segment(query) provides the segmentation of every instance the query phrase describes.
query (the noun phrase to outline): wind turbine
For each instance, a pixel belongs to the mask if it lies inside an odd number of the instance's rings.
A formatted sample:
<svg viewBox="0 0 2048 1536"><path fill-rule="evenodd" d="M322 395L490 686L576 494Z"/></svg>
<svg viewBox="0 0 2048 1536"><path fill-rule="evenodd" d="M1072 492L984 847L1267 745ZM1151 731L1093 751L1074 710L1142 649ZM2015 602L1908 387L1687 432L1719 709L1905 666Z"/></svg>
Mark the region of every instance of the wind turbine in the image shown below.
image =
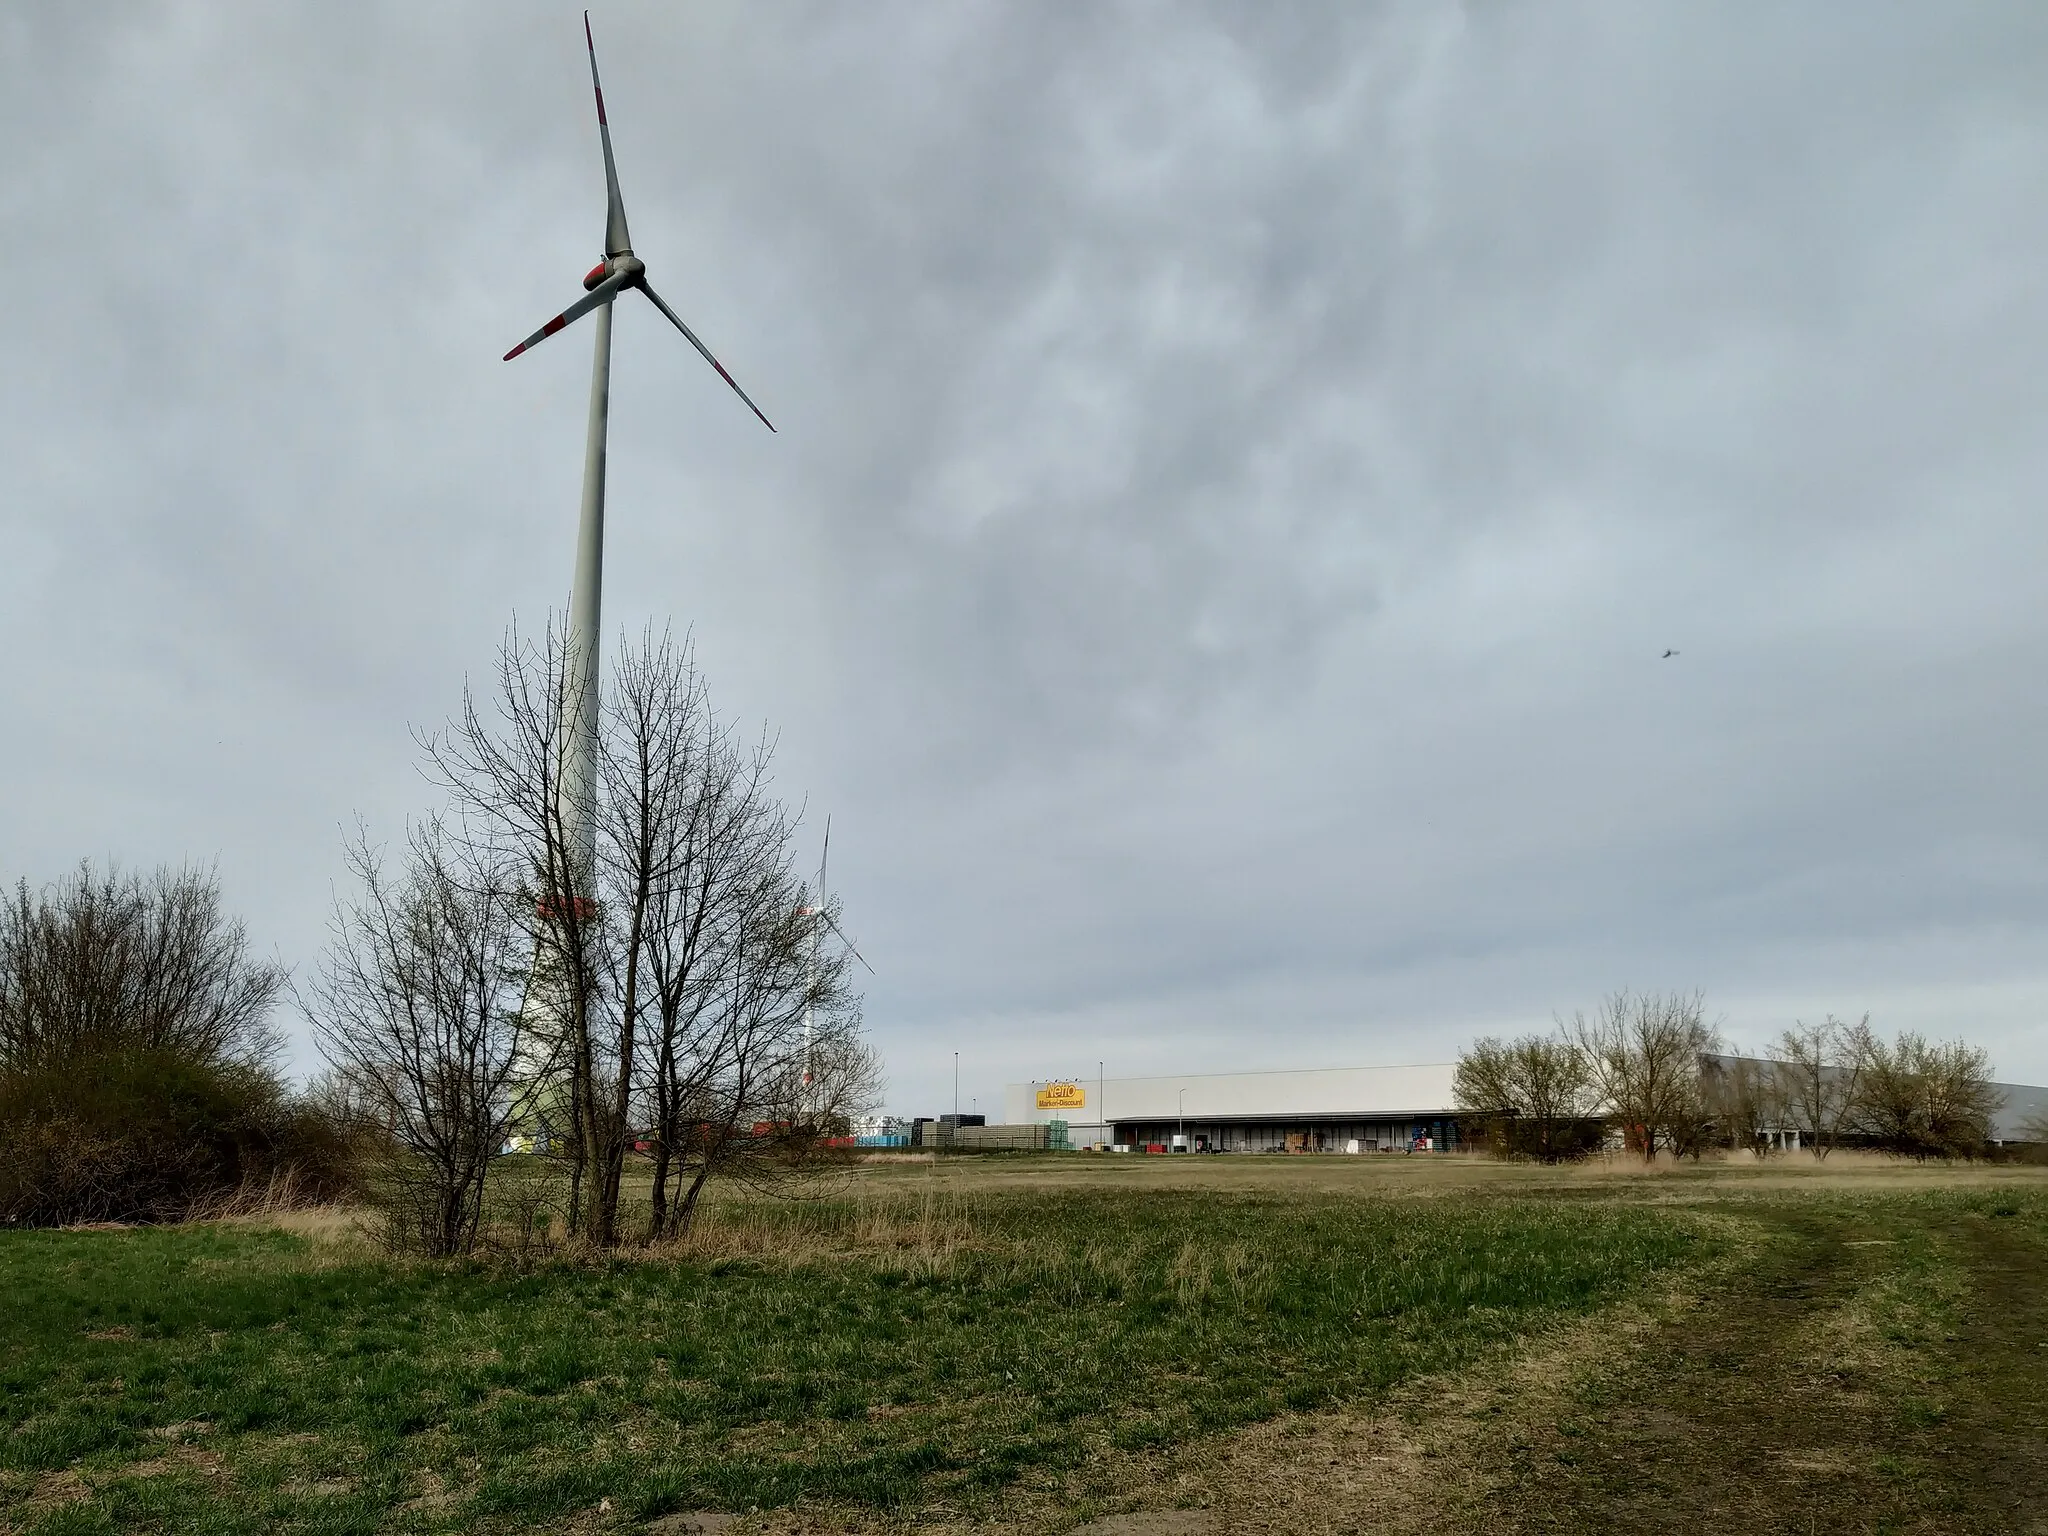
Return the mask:
<svg viewBox="0 0 2048 1536"><path fill-rule="evenodd" d="M640 291L685 337L772 433L774 427L706 346L646 282L646 266L632 251L586 10L584 22L606 176L607 202L604 259L582 279L586 294L504 355L508 362L593 311L597 314L581 508L569 621L569 648L563 662L576 682L565 713L559 812L571 838L570 856L578 883L590 880L595 870L596 812L596 765L599 711L599 636L610 359L613 299L626 290Z"/></svg>
<svg viewBox="0 0 2048 1536"><path fill-rule="evenodd" d="M811 920L811 943L806 1002L802 1087L806 1101L813 1082L812 1054L816 981L822 927L829 926L851 953L872 975L874 970L831 916L826 901L826 877L829 855L830 815L825 824L818 883L812 904L798 909L798 916L808 916Z"/></svg>

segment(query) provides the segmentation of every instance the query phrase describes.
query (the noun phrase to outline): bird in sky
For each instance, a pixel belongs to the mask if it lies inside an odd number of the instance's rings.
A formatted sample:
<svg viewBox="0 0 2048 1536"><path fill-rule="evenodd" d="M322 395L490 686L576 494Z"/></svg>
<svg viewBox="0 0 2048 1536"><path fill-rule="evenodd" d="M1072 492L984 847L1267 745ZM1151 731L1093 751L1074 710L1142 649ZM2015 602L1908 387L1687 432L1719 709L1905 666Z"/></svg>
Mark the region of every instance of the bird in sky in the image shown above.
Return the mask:
<svg viewBox="0 0 2048 1536"><path fill-rule="evenodd" d="M1680 654L1676 649L1667 649L1662 655L1661 659L1670 659Z"/></svg>

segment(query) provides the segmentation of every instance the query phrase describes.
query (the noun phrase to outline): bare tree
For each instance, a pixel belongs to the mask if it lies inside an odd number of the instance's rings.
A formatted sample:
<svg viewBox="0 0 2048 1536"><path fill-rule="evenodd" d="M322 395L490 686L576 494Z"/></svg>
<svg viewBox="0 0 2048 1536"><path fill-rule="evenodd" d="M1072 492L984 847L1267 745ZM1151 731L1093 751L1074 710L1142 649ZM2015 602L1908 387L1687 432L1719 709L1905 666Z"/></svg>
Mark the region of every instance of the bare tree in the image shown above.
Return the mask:
<svg viewBox="0 0 2048 1536"><path fill-rule="evenodd" d="M244 924L224 913L216 874L192 867L160 868L147 878L110 868L103 876L83 862L70 878L32 894L25 880L0 900L0 1066L29 1067L124 1051L161 1051L204 1064L258 1063L272 1057L278 1044L269 1017L286 980L283 968L250 958Z"/></svg>
<svg viewBox="0 0 2048 1536"><path fill-rule="evenodd" d="M2020 1156L2027 1161L2037 1163L2048 1162L2048 1107L2041 1107L2024 1117L2019 1123L2017 1140L2020 1145Z"/></svg>
<svg viewBox="0 0 2048 1536"><path fill-rule="evenodd" d="M470 860L506 870L525 914L534 961L525 1010L536 1063L523 1097L531 1107L566 1106L566 1132L550 1149L569 1164L571 1230L604 1247L618 1242L625 1161L645 1130L655 1167L649 1229L657 1237L685 1225L708 1178L787 1153L803 1113L801 1028L805 1015L845 1016L850 1002L842 953L812 950L806 893L791 869L795 820L772 793L770 738L743 749L711 709L688 647L651 631L621 650L600 716L596 852L587 869L574 849L562 784L561 723L570 715L566 641L554 630L539 647L509 640L501 655L494 717L468 698L460 718L427 744L439 780L453 793Z"/></svg>
<svg viewBox="0 0 2048 1536"><path fill-rule="evenodd" d="M1925 1071L1927 1142L1941 1156L1980 1157L1991 1137L1994 1117L2002 1100L1991 1079L1992 1068L1987 1050L1953 1040L1934 1046L1928 1054Z"/></svg>
<svg viewBox="0 0 2048 1536"><path fill-rule="evenodd" d="M1891 1044L1873 1034L1865 1043L1862 1065L1862 1090L1855 1109L1854 1128L1878 1148L1902 1155L1922 1155L1921 1130L1922 1094L1918 1068L1926 1047L1923 1037L1908 1032Z"/></svg>
<svg viewBox="0 0 2048 1536"><path fill-rule="evenodd" d="M1959 1041L1931 1044L1918 1034L1907 1030L1889 1044L1872 1034L1864 1041L1863 1091L1855 1115L1854 1127L1881 1149L1903 1156L1952 1158L1980 1156L1989 1137L1999 1098L1991 1080L1988 1053Z"/></svg>
<svg viewBox="0 0 2048 1536"><path fill-rule="evenodd" d="M323 970L300 1000L334 1076L325 1093L353 1123L365 1123L387 1136L391 1154L379 1171L394 1243L439 1256L466 1252L476 1243L489 1164L504 1143L513 1106L513 1075L522 1053L521 995L530 951L522 894L493 867L468 861L469 848L437 822L416 827L407 847L408 866L394 877L360 831L347 849L348 862L360 889L354 900L337 905Z"/></svg>
<svg viewBox="0 0 2048 1536"><path fill-rule="evenodd" d="M1796 1023L1779 1037L1776 1066L1784 1084L1786 1113L1790 1124L1797 1129L1817 1160L1822 1160L1837 1146L1857 1113L1870 1041L1868 1013L1853 1026L1830 1015L1819 1025Z"/></svg>
<svg viewBox="0 0 2048 1536"><path fill-rule="evenodd" d="M611 935L598 870L589 867L578 844L568 767L567 724L576 718L578 669L563 625L551 625L537 644L511 631L497 658L495 711L487 711L467 689L461 711L444 731L422 740L434 779L452 796L464 861L499 872L525 933L531 959L521 1011L527 1040L516 1072L515 1113L544 1119L566 1104L566 1126L550 1127L549 1147L569 1168L569 1219L572 1230L591 1231L585 1186L594 1155L600 1159L621 1131L611 1113L602 1009ZM600 1211L595 1235L608 1242L615 1206Z"/></svg>
<svg viewBox="0 0 2048 1536"><path fill-rule="evenodd" d="M729 938L693 1039L685 1103L693 1116L678 1128L675 1163L678 1191L656 1231L659 1236L687 1232L707 1181L721 1175L758 1187L773 1186L813 1165L822 1137L837 1129L873 1090L874 1059L859 1040L859 1003L846 986L846 956L813 948L813 894L790 874L785 862L762 859L732 891Z"/></svg>
<svg viewBox="0 0 2048 1536"><path fill-rule="evenodd" d="M1500 1153L1552 1162L1583 1155L1589 1144L1588 1128L1593 1109L1590 1074L1585 1056L1572 1042L1560 1036L1533 1034L1509 1041L1486 1037L1460 1056L1454 1080L1454 1094L1459 1105L1484 1115L1490 1136Z"/></svg>
<svg viewBox="0 0 2048 1536"><path fill-rule="evenodd" d="M749 940L762 917L758 892L764 863L772 872L786 861L790 830L787 814L768 792L772 744L765 738L744 753L713 715L687 652L648 637L621 660L611 708L623 750L608 756L608 846L632 893L627 989L633 997L634 1042L645 1061L645 1102L652 1136L651 1238L673 1235L710 1173L712 1145L729 1143L738 1110L729 1079L751 1076L747 1035L734 1027L735 969L758 950ZM767 898L768 913L777 916L784 893ZM683 1179L682 1204L672 1198L672 1184Z"/></svg>
<svg viewBox="0 0 2048 1536"><path fill-rule="evenodd" d="M1773 1135L1787 1124L1787 1079L1780 1062L1739 1057L1727 1059L1708 1058L1702 1067L1702 1094L1708 1117L1730 1144L1765 1159L1774 1150Z"/></svg>
<svg viewBox="0 0 2048 1536"><path fill-rule="evenodd" d="M1697 1151L1705 1116L1700 1083L1700 1060L1716 1043L1717 1031L1705 1021L1701 994L1638 994L1624 990L1606 997L1592 1018L1580 1011L1559 1027L1585 1059L1597 1097L1622 1130L1628 1146L1652 1161L1661 1145L1678 1152Z"/></svg>
<svg viewBox="0 0 2048 1536"><path fill-rule="evenodd" d="M861 1035L857 999L825 998L828 1017L807 1050L809 1079L802 1091L802 1121L820 1137L835 1138L851 1135L855 1120L874 1111L882 1103L885 1081L880 1055Z"/></svg>
<svg viewBox="0 0 2048 1536"><path fill-rule="evenodd" d="M622 1126L636 1107L644 1107L652 1137L651 1238L666 1235L671 1218L670 1183L679 1150L695 1140L711 1111L710 1080L721 1063L718 998L749 880L759 859L786 851L787 817L767 794L770 746L765 738L749 761L714 716L688 649L649 632L621 654L606 712L610 749L601 758L605 797L602 837L624 937L613 953L621 1032L612 1110ZM604 1192L615 1209L624 1140L605 1151Z"/></svg>
<svg viewBox="0 0 2048 1536"><path fill-rule="evenodd" d="M859 1019L839 946L819 946L814 925L837 916L830 900L806 891L791 872L794 821L771 791L772 740L764 735L745 747L711 710L687 648L650 633L622 652L608 704L603 839L615 936L612 984L620 1027L615 1103L622 1120L638 1110L652 1134L651 1239L686 1229L707 1181L717 1173L754 1177L789 1166L800 1145L814 1139L821 1093L804 1079ZM807 1065L800 1027L820 1019L815 1061ZM614 1200L624 1145L600 1181ZM828 1059L848 1061L856 1040Z"/></svg>

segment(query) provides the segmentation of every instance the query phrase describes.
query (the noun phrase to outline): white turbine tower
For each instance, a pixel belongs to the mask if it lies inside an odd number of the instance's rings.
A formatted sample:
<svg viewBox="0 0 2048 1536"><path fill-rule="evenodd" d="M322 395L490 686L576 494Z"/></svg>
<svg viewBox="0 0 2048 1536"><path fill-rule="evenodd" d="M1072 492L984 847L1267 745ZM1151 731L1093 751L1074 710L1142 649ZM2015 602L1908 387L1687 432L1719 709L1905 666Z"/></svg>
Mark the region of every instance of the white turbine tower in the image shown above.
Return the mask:
<svg viewBox="0 0 2048 1536"><path fill-rule="evenodd" d="M581 509L569 620L568 652L563 661L568 671L559 807L560 822L568 831L576 884L586 888L595 871L597 746L599 718L599 640L612 303L621 292L637 288L668 318L772 433L772 424L695 334L647 283L645 264L632 252L587 15L585 29L605 168L607 201L604 259L583 278L587 294L504 355L507 362L594 310L597 315Z"/></svg>

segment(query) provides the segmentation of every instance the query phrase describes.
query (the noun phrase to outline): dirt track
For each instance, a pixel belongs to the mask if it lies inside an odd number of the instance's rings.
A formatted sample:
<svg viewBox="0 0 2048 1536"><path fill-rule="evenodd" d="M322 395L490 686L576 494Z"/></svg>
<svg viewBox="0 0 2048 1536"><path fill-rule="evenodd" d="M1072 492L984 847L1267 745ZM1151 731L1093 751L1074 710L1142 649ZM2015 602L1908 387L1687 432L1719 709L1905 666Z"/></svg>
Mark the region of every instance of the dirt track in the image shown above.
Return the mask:
<svg viewBox="0 0 2048 1536"><path fill-rule="evenodd" d="M2048 1244L2030 1223L1903 1202L1805 1208L1774 1202L1742 1212L1760 1248L1694 1294L1602 1319L1531 1352L1498 1378L1437 1386L1390 1415L1327 1414L1261 1428L1180 1471L1174 1502L1206 1505L1205 1526L1161 1515L1157 1532L1466 1530L1471 1532L1582 1533L1702 1531L2048 1533Z"/></svg>
<svg viewBox="0 0 2048 1536"><path fill-rule="evenodd" d="M2048 1398L2048 1253L1990 1218L1968 1218L1916 1230L1911 1219L1782 1216L1784 1248L1736 1288L1661 1326L1649 1339L1570 1385L1558 1412L1534 1414L1503 1446L1499 1482L1483 1504L1487 1529L1552 1532L1719 1529L2017 1531L2048 1529L2048 1438L2041 1415ZM1900 1255L1924 1244L1936 1251L1923 1274L1901 1278Z"/></svg>

